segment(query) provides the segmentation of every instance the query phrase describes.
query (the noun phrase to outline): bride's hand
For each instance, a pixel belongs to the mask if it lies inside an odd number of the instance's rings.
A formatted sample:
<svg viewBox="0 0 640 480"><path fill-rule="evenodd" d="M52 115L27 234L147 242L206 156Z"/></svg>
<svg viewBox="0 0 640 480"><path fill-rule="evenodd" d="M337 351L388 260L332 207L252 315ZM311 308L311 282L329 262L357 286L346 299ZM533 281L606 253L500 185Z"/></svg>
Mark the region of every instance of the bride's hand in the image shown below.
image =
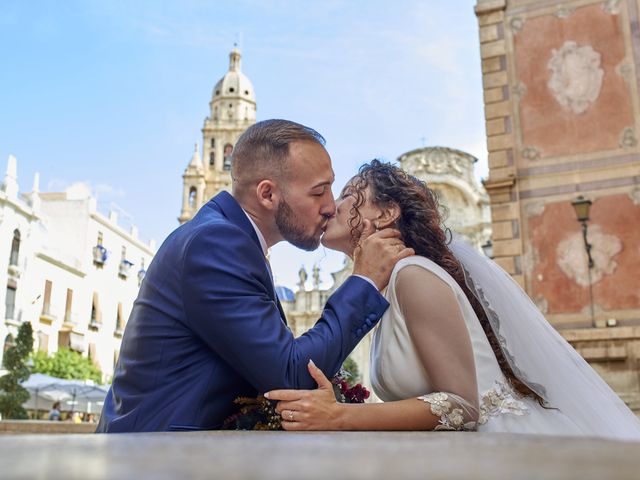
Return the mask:
<svg viewBox="0 0 640 480"><path fill-rule="evenodd" d="M279 400L275 410L282 416L282 427L286 430L334 430L339 429L339 417L340 405L336 400L332 384L318 367L310 359L308 369L311 375L316 381L319 389L313 390L274 390L266 393L265 397L271 400Z"/></svg>

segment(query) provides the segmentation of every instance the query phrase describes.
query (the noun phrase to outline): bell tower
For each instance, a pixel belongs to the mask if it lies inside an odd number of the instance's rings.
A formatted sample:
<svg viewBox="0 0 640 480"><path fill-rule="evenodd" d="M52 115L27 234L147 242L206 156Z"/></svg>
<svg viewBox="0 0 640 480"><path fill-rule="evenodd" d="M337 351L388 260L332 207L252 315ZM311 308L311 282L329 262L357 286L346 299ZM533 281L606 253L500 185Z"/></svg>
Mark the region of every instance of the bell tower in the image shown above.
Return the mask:
<svg viewBox="0 0 640 480"><path fill-rule="evenodd" d="M202 160L200 164L202 179L193 167L194 159L189 165L184 175L183 207L179 220L182 224L190 219L204 203L222 190L231 191L231 166L233 149L240 135L250 126L256 122L256 105L255 94L252 83L241 71L241 53L235 46L229 55L229 70L215 85L209 105L210 113L204 122L202 130L203 139ZM201 179L204 183L201 196L198 192Z"/></svg>

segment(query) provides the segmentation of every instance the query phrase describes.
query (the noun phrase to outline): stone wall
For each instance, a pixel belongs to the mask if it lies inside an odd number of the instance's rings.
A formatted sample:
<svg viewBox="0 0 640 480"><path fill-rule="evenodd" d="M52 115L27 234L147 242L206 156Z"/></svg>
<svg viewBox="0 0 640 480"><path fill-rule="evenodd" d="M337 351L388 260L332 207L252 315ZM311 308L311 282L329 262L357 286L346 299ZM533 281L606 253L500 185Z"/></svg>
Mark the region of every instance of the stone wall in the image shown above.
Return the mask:
<svg viewBox="0 0 640 480"><path fill-rule="evenodd" d="M629 404L637 410L640 397L637 328L640 323L640 227L640 146L637 141L640 116L639 98L640 39L638 29L639 0L577 0L573 1L529 0L479 0L476 7L480 36L489 168L489 178L485 183L491 202L495 261L508 271L525 289L551 323L565 335ZM570 202L580 195L592 200L587 239L592 246L593 268L589 268L580 225Z"/></svg>

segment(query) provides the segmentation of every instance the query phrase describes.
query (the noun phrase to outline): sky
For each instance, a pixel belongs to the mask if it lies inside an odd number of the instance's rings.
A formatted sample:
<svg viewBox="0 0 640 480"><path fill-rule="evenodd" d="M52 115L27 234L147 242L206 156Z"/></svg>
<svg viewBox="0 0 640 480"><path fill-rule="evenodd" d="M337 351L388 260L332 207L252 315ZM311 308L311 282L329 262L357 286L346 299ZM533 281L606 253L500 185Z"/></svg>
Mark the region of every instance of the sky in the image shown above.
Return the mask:
<svg viewBox="0 0 640 480"><path fill-rule="evenodd" d="M121 226L137 225L142 240L156 239L158 246L178 224L182 195L182 175L191 157L195 142L202 143L201 129L208 112L213 86L228 71L228 54L236 42L242 53L242 69L255 86L258 119L286 118L311 126L325 137L336 175L335 194L363 163L377 157L394 162L402 153L424 146L446 146L461 149L477 157L476 177L486 177L487 168L478 31L473 0L322 1L192 0L1 0L0 9L0 167L5 168L9 154L17 156L20 191L31 192L35 171L40 173L40 191L60 191L70 188L87 188L97 197L99 211L117 210ZM299 267L319 265L324 288L331 285L331 272L342 268L343 255L321 248L314 252L303 252L283 242L272 248L270 257L277 283L296 290Z"/></svg>

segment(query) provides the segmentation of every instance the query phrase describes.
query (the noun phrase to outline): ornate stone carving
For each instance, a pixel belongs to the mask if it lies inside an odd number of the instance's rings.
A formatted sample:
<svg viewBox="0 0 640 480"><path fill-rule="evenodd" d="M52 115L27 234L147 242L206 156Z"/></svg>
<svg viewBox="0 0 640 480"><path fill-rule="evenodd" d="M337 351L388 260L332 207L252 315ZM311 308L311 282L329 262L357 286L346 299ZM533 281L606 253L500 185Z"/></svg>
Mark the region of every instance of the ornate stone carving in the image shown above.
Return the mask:
<svg viewBox="0 0 640 480"><path fill-rule="evenodd" d="M511 19L510 24L511 29L514 34L516 34L521 31L523 27L525 22L523 18L519 17L515 17Z"/></svg>
<svg viewBox="0 0 640 480"><path fill-rule="evenodd" d="M513 87L512 91L515 97L519 100L523 98L527 91L527 89L526 85L522 82L518 82L518 84Z"/></svg>
<svg viewBox="0 0 640 480"><path fill-rule="evenodd" d="M632 74L632 67L625 57L616 67L615 71L618 75L622 76L627 82L631 82L633 77Z"/></svg>
<svg viewBox="0 0 640 480"><path fill-rule="evenodd" d="M607 13L614 15L618 15L620 12L620 0L606 0L602 5L602 9Z"/></svg>
<svg viewBox="0 0 640 480"><path fill-rule="evenodd" d="M558 265L564 273L582 287L588 287L589 283L588 260L581 231L571 234L558 244L556 251ZM589 228L588 239L592 246L592 256L594 264L591 274L592 283L595 284L605 276L613 273L617 267L617 262L613 259L622 249L622 241L616 236L604 233L599 225L594 225Z"/></svg>
<svg viewBox="0 0 640 480"><path fill-rule="evenodd" d="M536 201L527 204L524 208L526 217L538 216L544 213L545 207L545 203L542 201Z"/></svg>
<svg viewBox="0 0 640 480"><path fill-rule="evenodd" d="M579 46L576 42L568 41L559 49L553 49L547 66L551 73L551 77L547 85L550 90L560 105L576 114L582 114L595 102L599 95L601 90L604 71L601 67L601 55L589 45Z"/></svg>
<svg viewBox="0 0 640 480"><path fill-rule="evenodd" d="M540 152L537 148L533 147L525 147L522 151L522 157L528 160L536 160L540 158L541 157L541 153Z"/></svg>
<svg viewBox="0 0 640 480"><path fill-rule="evenodd" d="M632 148L637 146L638 142L633 127L626 127L620 136L619 145L622 148Z"/></svg>

